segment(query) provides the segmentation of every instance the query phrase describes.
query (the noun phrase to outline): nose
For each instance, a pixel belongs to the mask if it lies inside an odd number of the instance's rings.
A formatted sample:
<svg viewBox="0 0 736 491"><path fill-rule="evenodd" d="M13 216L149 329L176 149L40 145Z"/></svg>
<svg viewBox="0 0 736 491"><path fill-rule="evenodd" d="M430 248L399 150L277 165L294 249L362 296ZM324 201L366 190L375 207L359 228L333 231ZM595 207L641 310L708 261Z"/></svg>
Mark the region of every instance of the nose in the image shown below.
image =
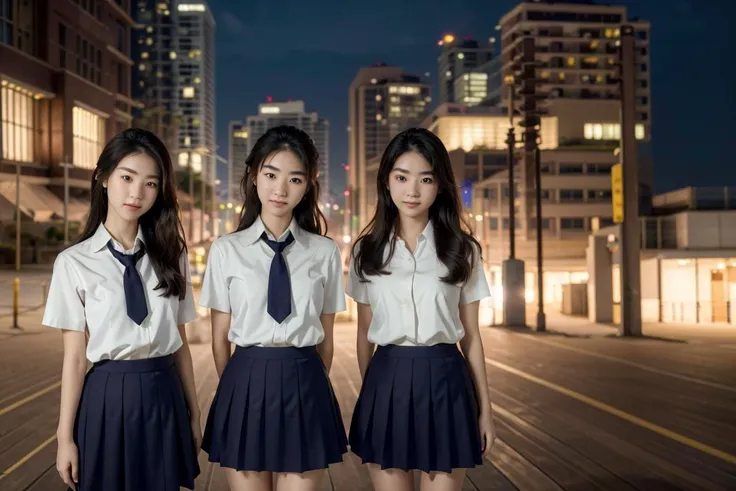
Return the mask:
<svg viewBox="0 0 736 491"><path fill-rule="evenodd" d="M413 181L412 180L408 189L408 195L411 197L418 197L419 195L419 185L418 181L414 180Z"/></svg>
<svg viewBox="0 0 736 491"><path fill-rule="evenodd" d="M279 197L285 197L287 193L287 183L283 181L279 180L274 187L274 194Z"/></svg>
<svg viewBox="0 0 736 491"><path fill-rule="evenodd" d="M130 186L129 194L129 198L133 200L139 200L143 199L145 183L139 182Z"/></svg>

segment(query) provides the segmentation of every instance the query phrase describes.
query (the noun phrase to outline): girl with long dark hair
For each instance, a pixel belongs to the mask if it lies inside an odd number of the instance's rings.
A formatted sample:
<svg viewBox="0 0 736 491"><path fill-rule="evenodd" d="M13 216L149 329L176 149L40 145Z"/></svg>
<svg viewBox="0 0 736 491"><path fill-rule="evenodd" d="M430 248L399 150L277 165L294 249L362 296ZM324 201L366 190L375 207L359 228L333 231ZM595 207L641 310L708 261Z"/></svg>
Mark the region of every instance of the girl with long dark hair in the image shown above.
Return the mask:
<svg viewBox="0 0 736 491"><path fill-rule="evenodd" d="M80 491L104 490L178 491L181 486L192 489L199 470L197 459L201 434L191 355L183 327L196 318L187 254L179 216L172 162L164 144L149 131L130 128L110 139L100 156L91 182L91 202L88 218L79 241L57 255L42 324L62 330L64 349L58 441L57 470L68 487ZM87 372L87 359L93 364Z"/></svg>
<svg viewBox="0 0 736 491"><path fill-rule="evenodd" d="M479 244L463 225L461 204L448 153L440 140L426 129L409 129L399 134L390 142L381 159L377 179L377 207L375 215L354 245L346 293L358 303L357 356L363 383L353 416L350 432L350 449L369 465L370 475L376 489L398 491L413 490L412 470L421 470L421 489L449 491L461 489L466 469L482 464L483 452L488 453L495 437L485 372L485 363L478 322L479 301L491 294L483 271Z"/></svg>
<svg viewBox="0 0 736 491"><path fill-rule="evenodd" d="M295 127L281 126L269 130L257 140L247 160L241 188L245 199L237 231L217 239L211 246L199 304L211 309L213 355L220 380L206 425L203 447L209 454L209 459L225 468L231 490L316 490L329 464L341 462L347 443L340 410L328 377L333 355L333 329L335 313L346 309L339 247L325 233L324 218L319 209L318 154L310 136Z"/></svg>

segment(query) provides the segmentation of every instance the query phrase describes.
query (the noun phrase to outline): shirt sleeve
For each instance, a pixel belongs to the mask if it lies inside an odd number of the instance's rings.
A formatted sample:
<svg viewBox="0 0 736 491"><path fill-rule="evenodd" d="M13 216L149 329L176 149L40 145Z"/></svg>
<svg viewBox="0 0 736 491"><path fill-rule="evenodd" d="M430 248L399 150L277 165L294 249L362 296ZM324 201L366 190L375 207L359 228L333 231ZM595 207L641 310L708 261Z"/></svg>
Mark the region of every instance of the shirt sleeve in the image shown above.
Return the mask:
<svg viewBox="0 0 736 491"><path fill-rule="evenodd" d="M340 252L336 244L333 243L333 251L328 261L326 279L324 286L324 299L323 303L322 314L329 314L346 311L346 307L342 263Z"/></svg>
<svg viewBox="0 0 736 491"><path fill-rule="evenodd" d="M83 332L86 328L86 322L84 304L84 293L79 276L69 258L64 253L60 253L55 260L43 318L42 325L48 327Z"/></svg>
<svg viewBox="0 0 736 491"><path fill-rule="evenodd" d="M194 299L192 281L188 253L185 248L180 259L180 269L185 277L185 294L184 298L180 300L179 305L177 319L177 325L185 324L198 318L196 310Z"/></svg>
<svg viewBox="0 0 736 491"><path fill-rule="evenodd" d="M483 260L479 248L473 245L473 268L470 276L461 289L460 298L460 304L466 304L481 300L491 296L489 285L483 267Z"/></svg>
<svg viewBox="0 0 736 491"><path fill-rule="evenodd" d="M351 255L346 290L347 295L357 302L364 304L369 304L368 283L360 279L355 270L355 259L353 255Z"/></svg>
<svg viewBox="0 0 736 491"><path fill-rule="evenodd" d="M225 263L224 256L217 241L215 241L210 248L207 265L205 270L199 302L202 307L214 309L223 312L231 312L231 308L229 294L229 284L226 276L224 272L224 267Z"/></svg>

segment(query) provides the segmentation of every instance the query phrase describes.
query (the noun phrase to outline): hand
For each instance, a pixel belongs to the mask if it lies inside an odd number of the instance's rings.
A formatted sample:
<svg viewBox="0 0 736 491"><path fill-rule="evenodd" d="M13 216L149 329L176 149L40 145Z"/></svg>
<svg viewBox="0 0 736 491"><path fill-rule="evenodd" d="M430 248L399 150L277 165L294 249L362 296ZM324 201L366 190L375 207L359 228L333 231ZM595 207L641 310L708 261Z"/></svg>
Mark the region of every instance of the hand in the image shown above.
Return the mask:
<svg viewBox="0 0 736 491"><path fill-rule="evenodd" d="M72 440L58 440L56 468L63 482L72 489L76 489L76 485L78 482L78 449Z"/></svg>
<svg viewBox="0 0 736 491"><path fill-rule="evenodd" d="M489 458L491 453L492 448L495 442L496 436L495 426L493 421L492 412L490 407L480 415L479 420L480 436L481 438L482 450L484 457Z"/></svg>
<svg viewBox="0 0 736 491"><path fill-rule="evenodd" d="M202 432L200 423L200 419L199 415L192 415L190 418L190 424L192 435L193 440L195 447L195 455L198 455L201 448L202 442Z"/></svg>

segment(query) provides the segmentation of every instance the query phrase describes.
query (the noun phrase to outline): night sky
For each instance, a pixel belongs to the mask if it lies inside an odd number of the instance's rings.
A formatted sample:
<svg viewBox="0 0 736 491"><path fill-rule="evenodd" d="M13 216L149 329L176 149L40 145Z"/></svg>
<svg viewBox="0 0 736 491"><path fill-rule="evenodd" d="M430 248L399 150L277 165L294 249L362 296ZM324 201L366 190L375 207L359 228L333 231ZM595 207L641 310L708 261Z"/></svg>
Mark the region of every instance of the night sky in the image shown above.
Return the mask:
<svg viewBox="0 0 736 491"><path fill-rule="evenodd" d="M341 167L347 157L348 87L360 67L383 62L420 75L430 71L434 106L437 100L437 41L445 31L482 40L498 34L494 28L501 16L518 3L514 0L381 0L365 1L341 0L284 0L275 4L264 0L208 0L217 22L216 53L216 114L219 154L227 158L227 122L256 114L258 105L271 95L275 100L304 99L308 112L315 111L330 121L331 192L340 196L344 187L344 172ZM627 6L630 15L651 21L652 122L656 192L661 192L690 185L701 186L736 185L736 161L729 154L736 129L733 114L736 109L736 36L731 30L736 13L736 3L732 0L621 0L611 3ZM219 168L218 177L226 176L225 168Z"/></svg>

